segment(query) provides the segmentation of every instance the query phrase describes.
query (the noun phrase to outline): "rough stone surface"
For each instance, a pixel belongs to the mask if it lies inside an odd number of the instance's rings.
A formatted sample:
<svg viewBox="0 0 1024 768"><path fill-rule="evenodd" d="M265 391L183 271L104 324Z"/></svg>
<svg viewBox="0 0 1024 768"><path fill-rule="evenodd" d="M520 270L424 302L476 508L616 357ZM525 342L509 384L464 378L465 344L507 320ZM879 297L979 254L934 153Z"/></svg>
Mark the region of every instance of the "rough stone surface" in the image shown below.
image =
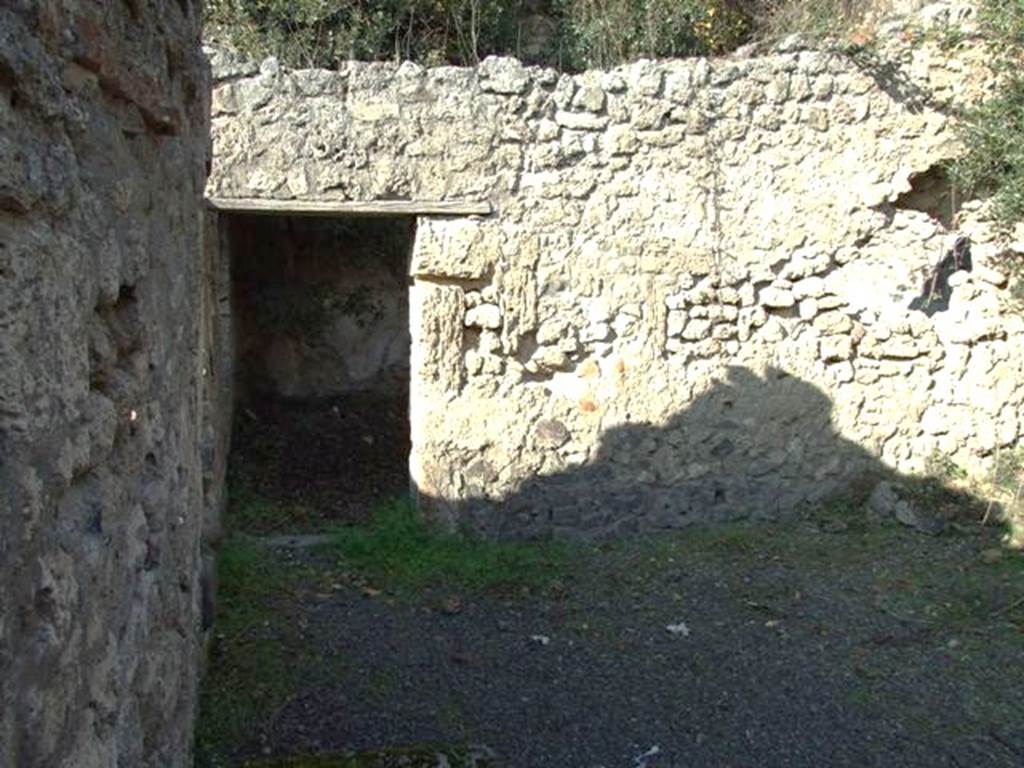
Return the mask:
<svg viewBox="0 0 1024 768"><path fill-rule="evenodd" d="M956 151L949 107L984 95L990 81L979 45L943 50L929 40L906 46L893 26L874 55L885 67L836 51L813 51L794 38L753 58L640 62L608 72L561 76L506 60L489 60L476 70L351 63L338 72L294 72L275 67L239 74L237 64L216 55L213 123L216 160L209 190L218 195L312 200L490 200L497 212L486 218L439 218L420 221L411 270L413 474L425 506L499 534L609 533L745 514L774 515L841 489L860 474L888 469L916 473L939 451L970 471L984 471L995 449L1020 438L1024 346L1001 278L986 270L947 287L948 307L918 301L937 260L956 239L927 209L913 184ZM991 267L1000 245L977 205L960 215L978 265ZM939 407L946 425L922 425L922 413ZM486 484L468 469L487 465Z"/></svg>
<svg viewBox="0 0 1024 768"><path fill-rule="evenodd" d="M201 333L200 209L207 158L207 67L199 51L200 5L190 0L169 3L12 2L0 5L0 682L0 765L22 768L189 767L200 631L200 539L204 466L199 450L203 369L196 353L210 340Z"/></svg>

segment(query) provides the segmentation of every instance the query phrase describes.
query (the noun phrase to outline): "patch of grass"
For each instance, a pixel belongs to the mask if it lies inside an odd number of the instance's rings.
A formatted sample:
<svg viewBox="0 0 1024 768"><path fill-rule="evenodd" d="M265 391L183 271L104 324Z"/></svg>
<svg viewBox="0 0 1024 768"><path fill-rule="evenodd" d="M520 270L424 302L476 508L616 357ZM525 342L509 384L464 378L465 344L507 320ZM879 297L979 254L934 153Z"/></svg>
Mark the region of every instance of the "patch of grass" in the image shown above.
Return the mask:
<svg viewBox="0 0 1024 768"><path fill-rule="evenodd" d="M233 473L229 483L228 494L228 503L225 519L230 529L252 533L272 531L281 524L281 511L273 502L264 498L239 478L237 473Z"/></svg>
<svg viewBox="0 0 1024 768"><path fill-rule="evenodd" d="M953 166L954 178L967 195L987 195L991 197L993 213L999 223L1008 228L1024 219L1024 77L1016 73L1009 73L994 97L983 104L966 112L961 125L961 138L967 151Z"/></svg>
<svg viewBox="0 0 1024 768"><path fill-rule="evenodd" d="M1024 482L1024 447L1015 448L1017 449L1001 452L997 457L993 468L991 481L996 488L1008 494L1019 496L1022 482Z"/></svg>
<svg viewBox="0 0 1024 768"><path fill-rule="evenodd" d="M943 482L961 481L967 478L967 472L957 464L951 457L938 451L934 451L927 459L925 465L925 474Z"/></svg>
<svg viewBox="0 0 1024 768"><path fill-rule="evenodd" d="M884 596L884 604L895 614L914 622L920 627L938 633L984 632L1006 623L1024 620L1024 603L1019 601L1024 595L1024 556L1009 551L998 562L984 563L975 553L967 560L937 570L930 559L910 554L878 575L876 581L878 593Z"/></svg>
<svg viewBox="0 0 1024 768"><path fill-rule="evenodd" d="M229 765L229 751L243 744L257 724L286 702L304 667L325 662L315 657L315 649L303 647L300 629L292 614L297 601L295 590L310 574L308 568L292 565L269 555L264 546L248 537L235 534L224 541L219 552L218 569L218 611L213 630L208 662L200 692L200 712L196 735L196 768L218 768Z"/></svg>
<svg viewBox="0 0 1024 768"><path fill-rule="evenodd" d="M959 24L945 22L939 26L935 33L940 47L943 51L952 51L961 46L967 38L965 31Z"/></svg>
<svg viewBox="0 0 1024 768"><path fill-rule="evenodd" d="M368 524L352 527L339 527L332 530L332 544L347 566L354 568L379 585L397 589L417 588L442 584L477 591L507 588L539 588L549 584L565 569L568 546L558 542L497 542L478 539L465 534L443 532L423 519L409 500L394 500L380 506Z"/></svg>
<svg viewBox="0 0 1024 768"><path fill-rule="evenodd" d="M495 764L490 756L478 753L471 749L427 746L402 749L391 749L341 756L298 757L279 760L271 760L250 764L251 768L435 768L440 765L449 765L455 768L492 768Z"/></svg>
<svg viewBox="0 0 1024 768"><path fill-rule="evenodd" d="M277 503L259 494L247 479L243 471L233 466L228 478L228 503L224 519L229 530L256 535L271 534L285 528L293 529L314 527L319 518L316 513L301 504L283 504Z"/></svg>

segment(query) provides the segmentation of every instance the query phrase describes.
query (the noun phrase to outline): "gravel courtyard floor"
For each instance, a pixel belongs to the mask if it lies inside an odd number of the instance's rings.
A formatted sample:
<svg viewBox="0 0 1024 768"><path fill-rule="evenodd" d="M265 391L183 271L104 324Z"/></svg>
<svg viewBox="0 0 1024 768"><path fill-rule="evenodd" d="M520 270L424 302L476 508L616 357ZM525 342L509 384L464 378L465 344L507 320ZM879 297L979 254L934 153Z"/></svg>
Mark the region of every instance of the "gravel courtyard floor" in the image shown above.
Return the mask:
<svg viewBox="0 0 1024 768"><path fill-rule="evenodd" d="M609 544L570 547L558 567L538 581L487 587L441 582L410 588L358 571L334 546L276 547L242 536L235 564L222 563L222 580L241 579L244 589L230 592L215 629L203 692L198 766L494 765L521 768L642 768L806 766L1024 766L1024 557L1000 545L999 530L966 524L935 538L850 511L809 514L784 523L746 523L701 527ZM425 758L369 756L365 751L411 746ZM310 755L334 755L336 761L311 762ZM476 757L464 758L461 747L476 747Z"/></svg>

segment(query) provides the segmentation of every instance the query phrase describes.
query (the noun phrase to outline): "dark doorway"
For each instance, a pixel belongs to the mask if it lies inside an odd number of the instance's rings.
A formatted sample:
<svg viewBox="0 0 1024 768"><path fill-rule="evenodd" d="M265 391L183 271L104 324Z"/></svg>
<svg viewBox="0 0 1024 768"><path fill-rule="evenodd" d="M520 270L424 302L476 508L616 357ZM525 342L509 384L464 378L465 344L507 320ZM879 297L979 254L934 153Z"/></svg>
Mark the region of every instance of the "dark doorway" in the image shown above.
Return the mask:
<svg viewBox="0 0 1024 768"><path fill-rule="evenodd" d="M226 221L231 258L236 414L232 441L231 478L234 494L279 511L247 521L247 526L271 531L280 517L280 527L364 519L381 500L408 492L409 421L408 417L409 353L408 265L416 226L413 218L329 218L233 215Z"/></svg>

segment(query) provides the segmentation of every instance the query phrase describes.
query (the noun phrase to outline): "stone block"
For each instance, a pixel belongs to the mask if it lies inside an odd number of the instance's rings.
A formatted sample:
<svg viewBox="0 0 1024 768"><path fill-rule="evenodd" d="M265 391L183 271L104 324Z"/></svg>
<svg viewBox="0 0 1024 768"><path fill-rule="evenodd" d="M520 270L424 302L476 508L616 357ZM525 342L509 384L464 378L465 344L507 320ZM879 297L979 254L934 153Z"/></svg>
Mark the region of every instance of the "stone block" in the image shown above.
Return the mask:
<svg viewBox="0 0 1024 768"><path fill-rule="evenodd" d="M512 95L519 95L525 93L529 86L530 80L527 71L516 59L504 57L488 57L478 66L478 73L481 79L481 86L483 90L499 94Z"/></svg>
<svg viewBox="0 0 1024 768"><path fill-rule="evenodd" d="M500 308L492 304L481 304L468 310L465 315L464 324L468 327L476 327L488 329L499 329L502 324L502 317Z"/></svg>
<svg viewBox="0 0 1024 768"><path fill-rule="evenodd" d="M763 306L771 308L786 308L794 306L795 302L794 294L791 290L774 286L769 286L762 289L759 296L759 301Z"/></svg>

